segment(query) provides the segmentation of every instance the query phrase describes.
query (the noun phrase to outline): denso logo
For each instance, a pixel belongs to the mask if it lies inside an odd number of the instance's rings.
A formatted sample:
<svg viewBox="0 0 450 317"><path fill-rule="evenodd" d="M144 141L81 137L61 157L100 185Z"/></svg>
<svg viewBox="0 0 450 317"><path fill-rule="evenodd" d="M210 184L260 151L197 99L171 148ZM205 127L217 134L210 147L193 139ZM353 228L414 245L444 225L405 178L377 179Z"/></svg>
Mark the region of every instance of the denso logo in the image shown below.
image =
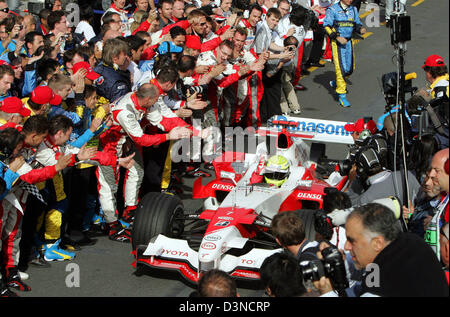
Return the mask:
<svg viewBox="0 0 450 317"><path fill-rule="evenodd" d="M175 250L171 250L163 249L163 255L168 255L184 257L189 257L188 252Z"/></svg>
<svg viewBox="0 0 450 317"><path fill-rule="evenodd" d="M202 244L201 247L203 249L210 250L214 250L216 247L217 246L213 243L209 242L206 242Z"/></svg>
<svg viewBox="0 0 450 317"><path fill-rule="evenodd" d="M317 194L307 193L302 192L298 194L297 198L313 199L318 200L322 199L322 195L321 194Z"/></svg>
<svg viewBox="0 0 450 317"><path fill-rule="evenodd" d="M217 184L213 184L212 187L214 189L230 191L234 189L235 186L231 185Z"/></svg>
<svg viewBox="0 0 450 317"><path fill-rule="evenodd" d="M208 235L210 236L205 236L203 239L207 241L217 241L221 239L221 237L220 236L212 235Z"/></svg>

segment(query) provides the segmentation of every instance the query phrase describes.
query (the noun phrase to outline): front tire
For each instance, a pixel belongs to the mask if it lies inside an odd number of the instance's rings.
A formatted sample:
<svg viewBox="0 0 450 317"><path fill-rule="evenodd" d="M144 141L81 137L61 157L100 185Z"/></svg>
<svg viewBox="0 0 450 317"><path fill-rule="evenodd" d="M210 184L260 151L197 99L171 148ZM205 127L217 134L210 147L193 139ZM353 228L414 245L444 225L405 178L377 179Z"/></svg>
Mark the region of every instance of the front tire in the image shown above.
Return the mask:
<svg viewBox="0 0 450 317"><path fill-rule="evenodd" d="M167 193L149 192L143 198L137 207L132 231L132 247L134 251L140 245L148 245L148 244L152 238L160 234L173 238L179 237L184 232L184 220L182 219L184 215L184 209L182 201L176 196Z"/></svg>

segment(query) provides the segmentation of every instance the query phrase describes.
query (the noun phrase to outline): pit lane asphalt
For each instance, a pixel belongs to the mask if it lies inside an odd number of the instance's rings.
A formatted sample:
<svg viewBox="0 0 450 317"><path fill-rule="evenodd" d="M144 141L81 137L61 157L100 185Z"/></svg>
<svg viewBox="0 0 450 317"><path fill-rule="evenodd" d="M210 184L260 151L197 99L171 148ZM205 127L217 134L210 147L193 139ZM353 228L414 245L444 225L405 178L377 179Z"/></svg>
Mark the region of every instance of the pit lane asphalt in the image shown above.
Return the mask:
<svg viewBox="0 0 450 317"><path fill-rule="evenodd" d="M177 275L167 276L159 272L138 277L133 274L134 268L130 265L133 261L130 244L124 244L110 241L105 237L99 237L97 243L93 246L84 247L71 262L52 262L51 268L41 269L30 267L27 272L31 277L26 281L32 288L31 292L17 292L24 297L187 297L193 289L184 284ZM302 107L302 117L345 121L353 121L364 116L372 116L376 118L384 112L384 101L381 88L381 75L396 70L393 47L390 42L389 30L383 26L367 29L374 34L356 44L356 69L350 80L348 99L353 106L347 109L341 108L334 98L333 90L329 87L328 82L335 78L333 64L327 62L325 67L316 69L308 76L302 79L301 83L307 87L307 91L298 92L299 100ZM425 86L425 77L421 67L426 57L431 54L441 55L448 64L449 62L449 2L445 0L426 0L413 8L414 1L408 1L407 10L411 18L412 40L407 43L407 53L405 57L405 72L417 72L417 79L413 80L413 86L421 87ZM327 156L334 158L342 158L345 154L345 145L327 145ZM74 263L79 267L80 287L68 287L66 281L74 271ZM240 288L239 293L244 297L251 296L258 297L263 295L263 291ZM185 205L192 209L194 205L193 200L185 199ZM187 187L193 180L185 179ZM360 14L364 13L365 4L363 4ZM384 17L384 8L380 10Z"/></svg>

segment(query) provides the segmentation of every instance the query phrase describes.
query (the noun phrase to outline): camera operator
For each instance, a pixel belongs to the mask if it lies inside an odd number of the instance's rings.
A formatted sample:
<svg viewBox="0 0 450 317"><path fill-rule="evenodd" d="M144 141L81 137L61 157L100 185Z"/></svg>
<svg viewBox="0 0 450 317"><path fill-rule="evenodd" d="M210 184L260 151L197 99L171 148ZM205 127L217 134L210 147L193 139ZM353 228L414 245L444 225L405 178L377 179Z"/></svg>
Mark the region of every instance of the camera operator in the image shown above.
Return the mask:
<svg viewBox="0 0 450 317"><path fill-rule="evenodd" d="M323 212L319 211L315 214L315 220L314 225L316 233L316 240L319 241L326 240L340 249L343 249L346 241L345 229L344 226L334 226L331 219L328 214L336 210L342 210L351 208L352 205L349 196L344 192L338 190L335 188L331 187L325 189L325 194L323 200Z"/></svg>
<svg viewBox="0 0 450 317"><path fill-rule="evenodd" d="M366 273L360 286L356 284L352 289L357 296L366 297L380 296L385 297L424 297L434 296L445 297L450 295L444 272L432 251L421 238L409 233L402 233L398 226L396 217L390 209L380 204L372 203L354 209L348 217L346 223L346 230L347 240L344 250L349 252L352 258L351 264L347 259L347 265L353 265L358 269L365 269ZM314 282L315 287L319 290L323 297L337 297L329 277L322 277L319 281ZM321 243L320 247L321 251L327 247L327 243ZM320 252L316 255L321 258Z"/></svg>
<svg viewBox="0 0 450 317"><path fill-rule="evenodd" d="M363 145L367 144L368 138L374 135L378 132L375 122L369 117L359 119L354 123L345 124L344 128L346 131L351 133L354 143L355 144L350 145L346 158L339 165L339 171L335 171L331 173L328 178L330 185L335 186L342 181L345 176L348 176L347 184L343 191L348 193L350 197L355 197L363 192L364 189L362 184L357 177L355 159L357 153Z"/></svg>
<svg viewBox="0 0 450 317"><path fill-rule="evenodd" d="M379 153L370 146L364 148L357 154L355 159L356 165L356 172L363 186L367 186L367 188L361 195L351 198L353 206L360 206L371 202L376 199L387 197L395 193L398 197L403 206L408 202L403 200L403 195L405 190L403 181L404 175L404 170L395 171L391 171L385 168L385 167ZM413 201L420 190L420 185L414 175L408 170L408 179L409 197Z"/></svg>

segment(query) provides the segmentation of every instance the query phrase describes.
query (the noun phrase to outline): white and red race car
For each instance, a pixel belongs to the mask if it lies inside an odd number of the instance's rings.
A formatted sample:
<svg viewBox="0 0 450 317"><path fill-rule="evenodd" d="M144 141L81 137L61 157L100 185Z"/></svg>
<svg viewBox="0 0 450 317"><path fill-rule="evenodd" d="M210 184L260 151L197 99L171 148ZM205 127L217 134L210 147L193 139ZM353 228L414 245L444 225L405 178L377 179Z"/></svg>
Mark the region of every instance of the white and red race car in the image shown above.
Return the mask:
<svg viewBox="0 0 450 317"><path fill-rule="evenodd" d="M259 281L259 269L264 260L273 253L281 250L270 233L271 220L278 213L286 211L308 210L321 208L324 189L331 186L329 181L316 178L315 162L309 161L309 148L303 140L317 137L317 131L297 130L298 118L278 116L271 121L272 127L258 130L258 134L266 140L268 135L276 138L275 147L271 150L266 141L259 143L255 153L227 152L213 162L216 178L204 186L201 176L193 184L193 199L204 199L204 207L201 212L194 214L185 214L182 202L178 197L164 193L148 193L141 201L136 212L132 234L133 253L137 259L133 264L137 270L144 267L178 271L188 282L197 283L201 273L216 268L229 273L233 278ZM273 155L281 155L289 161L289 175L281 186L273 186L262 181L266 172L271 171L265 163ZM345 177L332 185L340 190L347 181ZM347 134L341 143L351 143L351 137Z"/></svg>

